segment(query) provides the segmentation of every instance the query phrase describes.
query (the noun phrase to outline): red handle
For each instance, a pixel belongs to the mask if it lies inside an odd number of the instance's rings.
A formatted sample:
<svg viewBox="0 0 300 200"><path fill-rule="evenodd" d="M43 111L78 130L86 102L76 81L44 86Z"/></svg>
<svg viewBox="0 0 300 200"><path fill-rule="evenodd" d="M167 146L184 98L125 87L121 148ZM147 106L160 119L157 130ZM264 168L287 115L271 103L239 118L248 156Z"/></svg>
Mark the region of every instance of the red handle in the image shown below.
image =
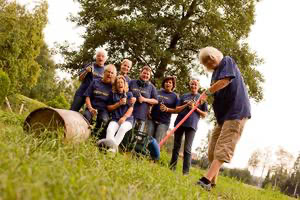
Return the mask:
<svg viewBox="0 0 300 200"><path fill-rule="evenodd" d="M202 96L200 96L197 101L195 105L186 115L172 130L168 132L166 136L161 140L159 144L160 148L161 148L161 147L166 141L179 127L180 126L185 122L187 118L191 115L198 106L199 105L201 101L200 101Z"/></svg>

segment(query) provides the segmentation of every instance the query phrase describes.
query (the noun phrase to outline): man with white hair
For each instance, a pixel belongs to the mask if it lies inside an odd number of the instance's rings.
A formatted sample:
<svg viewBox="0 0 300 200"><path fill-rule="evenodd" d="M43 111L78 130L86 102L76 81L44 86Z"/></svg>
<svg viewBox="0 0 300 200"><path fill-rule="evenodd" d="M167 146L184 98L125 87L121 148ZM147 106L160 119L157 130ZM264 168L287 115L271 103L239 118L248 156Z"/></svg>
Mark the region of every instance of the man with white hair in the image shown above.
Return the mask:
<svg viewBox="0 0 300 200"><path fill-rule="evenodd" d="M209 191L212 187L216 186L217 177L220 169L223 163L229 163L231 160L237 143L242 133L245 123L251 116L249 99L246 87L243 78L237 65L232 57L225 56L217 49L213 47L207 47L200 50L199 56L199 60L208 70L213 72L211 80L211 86L206 91L202 93L202 100L206 100L208 96L214 96L213 107L217 123L213 131L209 142L208 153L208 157L211 164L205 176L201 177L197 183L197 184Z"/></svg>
<svg viewBox="0 0 300 200"><path fill-rule="evenodd" d="M77 90L75 94L73 102L71 106L71 110L76 111L78 112L85 102L85 96L83 95L86 90L94 79L103 78L104 67L104 63L106 62L108 56L107 55L107 51L101 48L97 48L95 54L95 56L96 62L91 63L87 65L80 71L79 76L79 80L82 81L80 86Z"/></svg>

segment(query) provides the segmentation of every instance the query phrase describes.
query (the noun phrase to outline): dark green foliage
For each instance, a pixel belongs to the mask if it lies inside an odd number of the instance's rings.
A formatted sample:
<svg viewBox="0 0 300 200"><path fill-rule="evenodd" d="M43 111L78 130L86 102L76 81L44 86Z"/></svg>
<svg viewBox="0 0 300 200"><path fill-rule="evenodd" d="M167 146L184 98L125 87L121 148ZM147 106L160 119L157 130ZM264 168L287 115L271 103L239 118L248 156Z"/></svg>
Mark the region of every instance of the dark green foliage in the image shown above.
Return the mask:
<svg viewBox="0 0 300 200"><path fill-rule="evenodd" d="M0 69L0 87L1 85L0 90L0 108L1 106L2 105L4 101L6 96L7 96L10 86L10 80L7 74Z"/></svg>
<svg viewBox="0 0 300 200"><path fill-rule="evenodd" d="M224 168L223 172L222 170L222 175L225 176L233 178L237 178L236 179L243 182L244 183L251 184L252 182L252 177L249 171L247 170L249 169L241 169L235 168L231 169L227 168Z"/></svg>
<svg viewBox="0 0 300 200"><path fill-rule="evenodd" d="M67 101L63 93L61 93L61 94L57 96L52 100L48 102L48 105L54 108L67 109L71 108L70 107L70 105Z"/></svg>
<svg viewBox="0 0 300 200"><path fill-rule="evenodd" d="M57 77L56 72L57 67L54 62L51 56L48 46L44 43L42 47L39 56L35 59L41 67L41 72L36 85L33 88L23 87L22 94L23 94L31 98L36 99L42 102L46 103L52 100L58 96L63 93L68 102L71 102L74 94L74 90L71 81L65 79L61 80Z"/></svg>
<svg viewBox="0 0 300 200"><path fill-rule="evenodd" d="M61 46L61 52L65 57L65 62L62 67L69 69L78 70L85 63L90 62L94 53L94 49L99 46L106 46L109 52L110 60L107 62L118 63L126 57L132 60L135 64L132 70L132 74L136 74L143 65L146 64L152 67L154 75L153 81L157 87L165 75L176 75L178 83L177 92L181 93L186 92L189 76L193 73L205 73L199 64L195 62L199 49L206 46L214 46L222 51L226 55L232 56L237 62L243 74L250 91L250 96L259 102L263 97L261 84L264 80L262 76L255 66L261 64L262 60L249 47L246 41L251 27L255 22L254 17L255 7L257 0L242 1L238 0L233 0L229 1L219 0L214 1L208 0L201 1L195 0L180 1L162 0L155 0L151 1L139 0L128 1L120 0L77 0L80 4L82 9L77 16L72 16L70 20L87 29L83 36L85 40L78 53L67 44Z"/></svg>
<svg viewBox="0 0 300 200"><path fill-rule="evenodd" d="M16 1L0 0L0 68L8 74L11 84L10 92L12 93L21 91L25 87L30 88L36 84L40 71L40 66L35 59L39 54L40 48L43 44L43 30L47 23L47 11L48 7L46 2L42 1L31 11L26 10L24 6L19 5Z"/></svg>

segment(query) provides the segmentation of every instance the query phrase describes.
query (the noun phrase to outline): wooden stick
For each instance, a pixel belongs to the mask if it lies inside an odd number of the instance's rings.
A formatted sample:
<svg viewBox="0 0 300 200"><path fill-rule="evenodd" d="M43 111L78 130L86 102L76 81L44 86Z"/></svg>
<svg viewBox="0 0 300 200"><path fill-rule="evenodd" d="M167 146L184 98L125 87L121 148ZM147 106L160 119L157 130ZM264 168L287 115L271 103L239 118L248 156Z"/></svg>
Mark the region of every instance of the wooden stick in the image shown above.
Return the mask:
<svg viewBox="0 0 300 200"><path fill-rule="evenodd" d="M8 99L9 98L5 97L5 100L8 108L10 112L13 112Z"/></svg>

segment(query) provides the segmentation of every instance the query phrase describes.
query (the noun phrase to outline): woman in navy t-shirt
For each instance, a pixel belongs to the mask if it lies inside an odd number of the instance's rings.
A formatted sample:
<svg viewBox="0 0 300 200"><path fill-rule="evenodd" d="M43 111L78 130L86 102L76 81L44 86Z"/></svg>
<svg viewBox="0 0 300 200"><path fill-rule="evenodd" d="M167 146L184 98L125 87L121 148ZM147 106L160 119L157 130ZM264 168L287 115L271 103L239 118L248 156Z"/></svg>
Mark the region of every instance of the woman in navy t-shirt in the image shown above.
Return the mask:
<svg viewBox="0 0 300 200"><path fill-rule="evenodd" d="M159 143L167 131L169 127L171 116L171 114L176 112L176 108L179 104L179 98L177 94L173 92L174 89L176 85L176 78L172 76L168 76L163 80L162 85L162 89L158 91L158 98L159 104L154 105L151 111L150 117L152 118L147 120L148 133L149 135L154 137L157 141Z"/></svg>
<svg viewBox="0 0 300 200"><path fill-rule="evenodd" d="M120 71L120 75L124 76L128 84L129 84L130 79L131 80L129 76L128 75L132 66L132 61L129 60L129 59L125 59L121 62Z"/></svg>
<svg viewBox="0 0 300 200"><path fill-rule="evenodd" d="M128 91L128 84L124 76L120 75L118 76L117 76L116 80L113 86L113 89L109 96L108 104L107 108L109 112L111 112L112 119L108 125L106 139L110 139L114 141L114 143L118 146L122 141L126 133L127 132L132 129L133 122L133 118L132 114L133 110L133 106L130 102L133 97L132 93Z"/></svg>
<svg viewBox="0 0 300 200"><path fill-rule="evenodd" d="M185 135L184 150L183 170L183 174L188 175L191 162L191 151L192 145L197 128L200 117L204 118L207 114L207 103L203 102L196 109L174 133L174 144L170 166L173 171L176 167L177 161L178 160L179 152L183 135ZM190 92L185 94L180 97L180 105L176 107L176 112L179 113L175 121L175 126L185 117L194 106L196 101L200 98L200 94L198 93L199 87L199 81L196 79L192 79L190 82Z"/></svg>

